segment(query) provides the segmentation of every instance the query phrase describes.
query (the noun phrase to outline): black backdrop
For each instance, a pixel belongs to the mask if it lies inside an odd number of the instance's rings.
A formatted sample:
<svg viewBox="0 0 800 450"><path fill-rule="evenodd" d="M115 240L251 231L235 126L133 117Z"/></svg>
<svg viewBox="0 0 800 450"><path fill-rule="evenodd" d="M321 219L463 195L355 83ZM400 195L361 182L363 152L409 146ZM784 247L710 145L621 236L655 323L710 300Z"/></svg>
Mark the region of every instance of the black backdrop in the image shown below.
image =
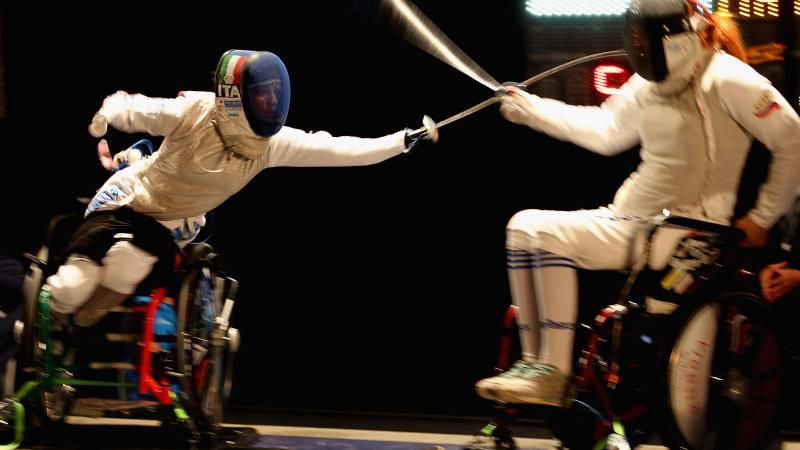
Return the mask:
<svg viewBox="0 0 800 450"><path fill-rule="evenodd" d="M263 173L216 211L212 242L242 285L233 320L243 336L232 401L238 405L269 407L470 415L485 413L486 404L476 397L471 384L491 372L503 313L509 302L504 256L504 225L515 211L527 208L573 209L607 203L624 175L636 164L635 152L616 158L602 158L502 120L494 106L441 130L440 144L422 146L407 154L374 166L355 168L279 168ZM197 6L198 2L2 2L3 40L7 80L8 118L2 122L3 252L16 255L39 244L47 218L68 206L72 197L91 195L107 176L96 162L95 143L85 129L103 97L119 89L155 96L173 96L180 90L209 90L217 57L228 48L263 49L277 53L289 67L293 90L288 126L362 136L379 136L406 127L418 127L423 113L440 120L492 95L487 89L357 13L349 0L296 1ZM523 1L485 0L473 2L418 1L417 5L460 47L499 81L528 79L524 70ZM125 147L139 137L112 132L108 137L113 148Z"/></svg>

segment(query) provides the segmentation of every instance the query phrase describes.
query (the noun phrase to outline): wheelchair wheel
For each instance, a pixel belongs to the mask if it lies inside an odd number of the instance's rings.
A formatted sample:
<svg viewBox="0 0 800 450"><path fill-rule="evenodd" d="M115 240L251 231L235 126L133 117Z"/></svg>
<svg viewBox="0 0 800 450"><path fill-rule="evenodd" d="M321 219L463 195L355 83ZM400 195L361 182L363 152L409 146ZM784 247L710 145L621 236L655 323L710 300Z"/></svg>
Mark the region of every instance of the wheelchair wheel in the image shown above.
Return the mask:
<svg viewBox="0 0 800 450"><path fill-rule="evenodd" d="M37 353L39 348L38 341L40 331L39 324L39 299L40 291L44 281L44 272L48 256L48 246L42 246L35 256L27 256L31 261L29 269L25 276L22 289L24 302L21 328L21 332L16 331L19 335L20 351L19 364L22 380L16 380L15 384L19 385L21 381L26 381L36 376L36 364L38 360Z"/></svg>
<svg viewBox="0 0 800 450"><path fill-rule="evenodd" d="M45 246L40 249L35 258L31 258L32 262L23 284L24 305L20 343L20 364L16 375L15 388L17 389L25 382L41 377L44 367L41 338L42 327L40 313L40 295L44 295L42 290L44 271L49 249ZM36 394L24 400L28 425L31 429L51 429L61 425L71 406L75 391L71 386L58 384L50 392L40 388Z"/></svg>
<svg viewBox="0 0 800 450"><path fill-rule="evenodd" d="M742 292L725 293L718 301L703 304L693 309L675 339L666 368L666 383L669 426L664 437L672 446L695 449L727 449L746 450L762 448L773 435L776 428L783 377L783 359L769 310L757 296Z"/></svg>
<svg viewBox="0 0 800 450"><path fill-rule="evenodd" d="M26 381L36 376L35 366L37 362L37 353L39 349L38 341L40 330L39 325L39 306L38 302L40 290L44 283L46 275L50 275L57 267L60 253L65 249L69 240L82 221L85 205L82 205L73 212L56 215L49 221L45 235L44 244L39 249L35 255L25 254L26 259L31 262L23 282L22 290L24 303L22 320L18 331L15 326L15 334L20 344L20 352L18 370L22 375L20 380L14 380L17 388L21 381Z"/></svg>
<svg viewBox="0 0 800 450"><path fill-rule="evenodd" d="M183 373L181 389L189 405L198 410L207 424L215 426L222 422L223 406L229 395L232 376L233 354L238 346L238 330L228 327L227 318L220 320L224 315L223 299L227 298L231 299L235 293L236 281L223 276L209 245L201 244L194 249L190 258L190 269L182 282L178 303L178 324L179 338L177 356L177 365Z"/></svg>

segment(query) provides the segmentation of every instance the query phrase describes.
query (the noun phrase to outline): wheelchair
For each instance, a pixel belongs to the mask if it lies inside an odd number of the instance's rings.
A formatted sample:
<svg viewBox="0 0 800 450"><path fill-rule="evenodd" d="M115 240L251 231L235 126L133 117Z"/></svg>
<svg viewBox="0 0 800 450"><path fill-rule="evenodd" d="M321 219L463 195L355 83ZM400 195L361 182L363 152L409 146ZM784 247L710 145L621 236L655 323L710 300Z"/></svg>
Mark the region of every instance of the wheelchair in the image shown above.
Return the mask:
<svg viewBox="0 0 800 450"><path fill-rule="evenodd" d="M80 222L80 216L67 214L51 219L44 244L35 255L25 254L31 263L23 284L23 320L15 325L15 336L20 344L15 393L0 404L0 428L12 435L12 442L0 448L13 449L21 444L28 429L46 434L65 429L67 416L151 419L160 421L163 435L175 440L174 446L186 448L214 448L234 440L221 425L224 405L230 395L234 360L240 341L239 332L230 322L238 286L238 281L226 274L219 256L208 243L190 244L176 256L174 282L144 295L133 295L120 306L110 309L97 325L87 328L76 326L72 320L55 322L50 307L50 291L44 280L58 267L55 256Z"/></svg>
<svg viewBox="0 0 800 450"><path fill-rule="evenodd" d="M616 303L605 306L591 319L582 321L576 331L577 361L562 407L536 407L563 449L628 450L656 435L671 449L727 449L746 450L763 448L775 435L788 359L776 331L774 312L752 289L754 274L741 270L737 243L742 233L734 228L683 217L669 216L652 224L646 236L644 261L649 261L652 239L657 230L666 226L687 232L664 269L653 269L646 263L629 271ZM517 449L509 425L528 406L497 403L494 417L463 450L499 449ZM513 332L515 307L508 309L504 324L506 330L496 371L501 372L508 367Z"/></svg>

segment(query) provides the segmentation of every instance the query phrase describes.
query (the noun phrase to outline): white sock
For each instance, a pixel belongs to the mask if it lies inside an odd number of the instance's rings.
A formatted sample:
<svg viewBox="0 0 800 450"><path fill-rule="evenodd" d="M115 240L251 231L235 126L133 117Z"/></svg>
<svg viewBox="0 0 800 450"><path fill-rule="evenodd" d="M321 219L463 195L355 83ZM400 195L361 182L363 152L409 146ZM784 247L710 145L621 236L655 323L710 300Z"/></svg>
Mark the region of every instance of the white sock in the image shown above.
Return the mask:
<svg viewBox="0 0 800 450"><path fill-rule="evenodd" d="M573 358L572 353L577 314L578 289L576 265L572 260L544 251L535 251L535 262L532 270L538 309L540 334L539 361L553 365L567 375L572 374Z"/></svg>
<svg viewBox="0 0 800 450"><path fill-rule="evenodd" d="M532 253L514 248L507 248L506 252L507 258L507 269L513 305L518 308L516 312L516 320L518 327L523 360L530 362L537 360L539 352L539 318L534 287L532 268L534 264Z"/></svg>

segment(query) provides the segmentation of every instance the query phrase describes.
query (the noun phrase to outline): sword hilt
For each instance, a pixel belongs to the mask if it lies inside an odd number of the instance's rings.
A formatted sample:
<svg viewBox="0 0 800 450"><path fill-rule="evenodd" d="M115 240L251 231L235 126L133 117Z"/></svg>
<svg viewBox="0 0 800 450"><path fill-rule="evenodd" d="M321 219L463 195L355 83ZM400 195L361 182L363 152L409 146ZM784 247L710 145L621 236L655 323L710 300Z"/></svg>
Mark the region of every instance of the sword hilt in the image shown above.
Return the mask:
<svg viewBox="0 0 800 450"><path fill-rule="evenodd" d="M428 136L432 142L436 143L438 140L438 132L435 121L428 115L424 115L422 120L423 126L413 131L413 135L421 135L426 132Z"/></svg>

